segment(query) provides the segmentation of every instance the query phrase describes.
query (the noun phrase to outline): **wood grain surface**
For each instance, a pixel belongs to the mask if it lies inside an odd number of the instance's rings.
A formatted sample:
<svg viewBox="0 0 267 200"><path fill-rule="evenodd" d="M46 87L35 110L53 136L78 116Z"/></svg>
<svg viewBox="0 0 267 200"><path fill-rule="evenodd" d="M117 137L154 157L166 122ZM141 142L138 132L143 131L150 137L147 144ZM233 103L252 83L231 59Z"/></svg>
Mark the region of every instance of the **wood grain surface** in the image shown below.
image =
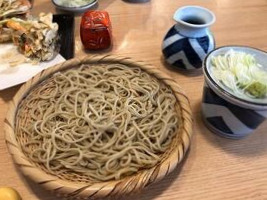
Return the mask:
<svg viewBox="0 0 267 200"><path fill-rule="evenodd" d="M94 9L109 11L112 23L114 43L111 49L97 53L106 54L117 54L130 57L136 60L141 60L156 66L161 70L174 78L186 93L190 100L194 119L194 134L190 150L185 160L169 175L162 180L139 193L123 199L132 200L239 200L267 200L267 122L263 123L252 135L240 140L232 140L219 137L208 130L203 123L201 117L201 101L203 82L203 75L201 71L189 73L171 70L166 65L162 57L161 48L162 39L170 27L175 23L172 19L173 14L177 8L186 5L198 5L208 8L215 13L217 21L211 28L216 40L216 47L234 44L252 46L267 51L267 0L261 0L246 1L240 0L189 0L185 1L173 0L151 0L147 3L141 3L135 4L120 0L99 0L99 4ZM17 86L0 92L0 186L8 186L16 188L25 200L55 200L59 199L23 176L13 162L5 144L3 126L9 102L21 86ZM49 0L35 0L33 6L32 13L36 15L41 11L46 12L60 13ZM75 45L76 56L91 55L96 53L83 50L79 34L80 14L76 14Z"/></svg>

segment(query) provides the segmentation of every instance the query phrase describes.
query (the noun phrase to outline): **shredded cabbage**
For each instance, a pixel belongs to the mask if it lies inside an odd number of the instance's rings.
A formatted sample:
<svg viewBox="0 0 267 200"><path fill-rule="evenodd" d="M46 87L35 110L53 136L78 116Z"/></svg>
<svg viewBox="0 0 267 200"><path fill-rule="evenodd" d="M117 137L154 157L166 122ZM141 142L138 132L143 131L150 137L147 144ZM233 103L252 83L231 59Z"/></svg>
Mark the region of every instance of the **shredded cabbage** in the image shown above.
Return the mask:
<svg viewBox="0 0 267 200"><path fill-rule="evenodd" d="M223 55L214 56L211 60L211 72L216 80L217 80L236 95L243 97L258 98L262 99L267 97L267 71L263 67L263 66L256 62L256 60L254 56L250 54L243 52L235 51L231 49Z"/></svg>
<svg viewBox="0 0 267 200"><path fill-rule="evenodd" d="M91 3L95 0L57 0L57 3L60 5L68 7L78 7L86 5Z"/></svg>

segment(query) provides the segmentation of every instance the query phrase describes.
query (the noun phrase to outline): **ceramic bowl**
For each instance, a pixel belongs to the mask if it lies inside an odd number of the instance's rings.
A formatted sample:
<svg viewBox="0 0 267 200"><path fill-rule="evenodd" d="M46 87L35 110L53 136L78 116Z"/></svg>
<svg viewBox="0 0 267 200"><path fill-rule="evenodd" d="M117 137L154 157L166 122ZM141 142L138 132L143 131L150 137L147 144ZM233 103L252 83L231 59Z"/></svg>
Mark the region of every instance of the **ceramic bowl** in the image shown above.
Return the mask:
<svg viewBox="0 0 267 200"><path fill-rule="evenodd" d="M218 55L221 55L232 49L235 51L241 51L250 54L254 55L256 61L267 69L266 63L267 57L267 52L257 49L249 47L243 46L225 46L216 49L210 52L205 59L203 65L203 69L205 81L203 90L202 109L202 113L205 124L214 132L228 138L241 138L253 132L267 117L267 98L261 100L248 98L240 97L234 94L226 88L216 80L214 78L211 73L211 58Z"/></svg>
<svg viewBox="0 0 267 200"><path fill-rule="evenodd" d="M53 3L56 7L57 8L61 10L73 12L83 12L87 10L92 7L98 3L98 0L94 0L92 1L88 0L89 3L88 4L76 7L65 6L60 3L60 0L52 0Z"/></svg>

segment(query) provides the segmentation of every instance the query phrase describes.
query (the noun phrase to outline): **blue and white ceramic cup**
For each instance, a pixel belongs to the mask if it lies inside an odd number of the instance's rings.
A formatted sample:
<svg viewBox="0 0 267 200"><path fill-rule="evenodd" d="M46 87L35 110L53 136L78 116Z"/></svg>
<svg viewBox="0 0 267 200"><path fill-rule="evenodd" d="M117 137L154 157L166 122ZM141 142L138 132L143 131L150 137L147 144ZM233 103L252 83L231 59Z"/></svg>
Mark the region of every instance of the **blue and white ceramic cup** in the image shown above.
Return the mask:
<svg viewBox="0 0 267 200"><path fill-rule="evenodd" d="M223 54L231 49L238 51L242 51L254 55L257 61L260 65L266 64L267 56L267 52L248 47L240 46L226 46L214 50L207 56L203 64L203 68L205 80L203 92L202 107L202 116L207 127L213 132L225 137L230 138L237 139L246 136L254 131L267 117L267 98L261 101L254 101L238 97L234 95L218 84L213 77L210 69L211 65L211 58L218 55Z"/></svg>
<svg viewBox="0 0 267 200"><path fill-rule="evenodd" d="M178 9L175 13L173 17L177 23L169 30L163 40L162 47L162 51L167 63L174 68L189 70L197 69L202 67L202 63L205 57L210 51L214 49L215 45L214 37L208 28L215 22L215 15L209 10L205 8L198 6L185 6Z"/></svg>

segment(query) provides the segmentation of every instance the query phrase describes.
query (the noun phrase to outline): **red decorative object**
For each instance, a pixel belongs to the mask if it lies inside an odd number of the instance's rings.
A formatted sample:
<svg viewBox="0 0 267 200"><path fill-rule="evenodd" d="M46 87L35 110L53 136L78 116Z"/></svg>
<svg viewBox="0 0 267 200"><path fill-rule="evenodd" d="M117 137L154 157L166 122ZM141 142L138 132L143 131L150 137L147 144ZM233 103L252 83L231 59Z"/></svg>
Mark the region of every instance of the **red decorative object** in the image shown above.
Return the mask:
<svg viewBox="0 0 267 200"><path fill-rule="evenodd" d="M81 21L80 30L80 34L81 40L83 44L86 49L95 50L110 48L112 41L111 24L109 16L107 12L105 11L88 11L83 14Z"/></svg>

